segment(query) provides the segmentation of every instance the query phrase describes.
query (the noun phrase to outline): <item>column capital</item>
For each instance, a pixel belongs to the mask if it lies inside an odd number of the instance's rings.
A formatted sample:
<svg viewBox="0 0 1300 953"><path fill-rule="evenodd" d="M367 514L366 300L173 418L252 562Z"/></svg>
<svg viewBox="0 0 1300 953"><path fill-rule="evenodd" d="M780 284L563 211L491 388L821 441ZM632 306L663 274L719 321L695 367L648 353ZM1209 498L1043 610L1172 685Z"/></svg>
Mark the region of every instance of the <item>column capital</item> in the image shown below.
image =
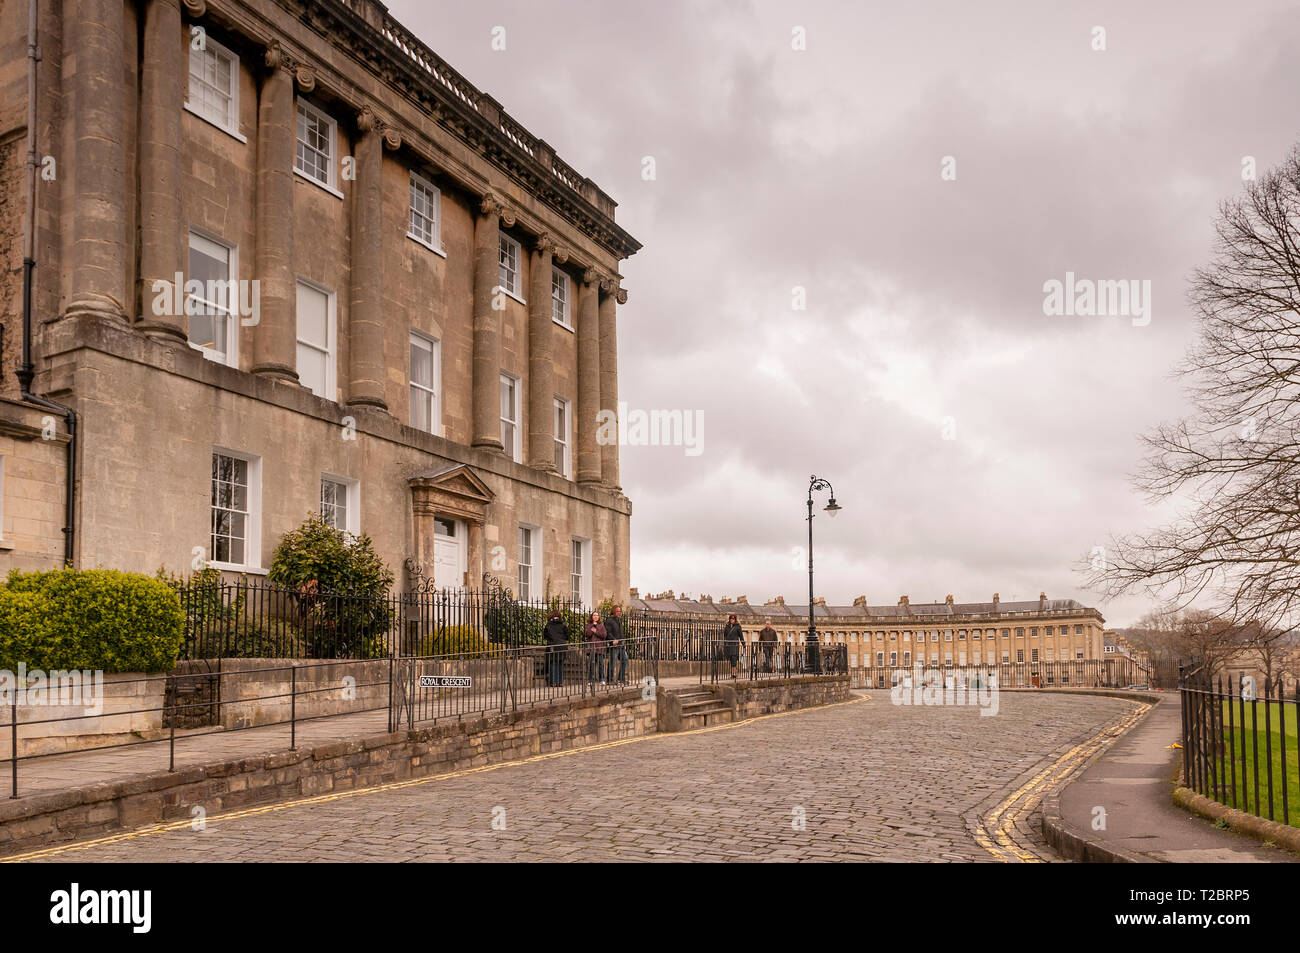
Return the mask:
<svg viewBox="0 0 1300 953"><path fill-rule="evenodd" d="M618 304L622 305L626 303L628 299L628 291L620 286L615 293L615 299Z"/></svg>
<svg viewBox="0 0 1300 953"><path fill-rule="evenodd" d="M197 19L206 15L207 10L205 0L182 0L182 6L186 14L192 18Z"/></svg>
<svg viewBox="0 0 1300 953"><path fill-rule="evenodd" d="M613 294L618 289L617 281L613 276L601 274L598 279L600 290L607 295Z"/></svg>
<svg viewBox="0 0 1300 953"><path fill-rule="evenodd" d="M557 244L554 248L552 256L555 263L563 265L569 261L570 256L569 249L562 245Z"/></svg>
<svg viewBox="0 0 1300 953"><path fill-rule="evenodd" d="M595 285L600 278L600 274L594 267L586 267L583 272L582 279L583 283L589 285Z"/></svg>
<svg viewBox="0 0 1300 953"><path fill-rule="evenodd" d="M502 224L511 228L516 222L515 214L503 200L495 192L488 192L482 196L480 203L480 213L485 216L497 216Z"/></svg>
<svg viewBox="0 0 1300 953"><path fill-rule="evenodd" d="M368 133L378 128L382 128L382 124L369 104L364 104L357 112L355 121L357 129L363 134Z"/></svg>
<svg viewBox="0 0 1300 953"><path fill-rule="evenodd" d="M543 231L536 238L534 245L534 249L540 253L550 252L554 253L556 248L556 244L549 232Z"/></svg>

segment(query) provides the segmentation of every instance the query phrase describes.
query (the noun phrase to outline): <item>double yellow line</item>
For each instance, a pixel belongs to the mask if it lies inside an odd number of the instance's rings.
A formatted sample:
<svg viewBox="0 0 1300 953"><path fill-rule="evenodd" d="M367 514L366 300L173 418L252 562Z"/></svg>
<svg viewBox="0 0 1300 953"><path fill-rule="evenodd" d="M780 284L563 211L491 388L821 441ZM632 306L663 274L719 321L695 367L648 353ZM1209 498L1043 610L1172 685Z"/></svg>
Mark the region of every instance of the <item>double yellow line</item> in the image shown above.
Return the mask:
<svg viewBox="0 0 1300 953"><path fill-rule="evenodd" d="M980 819L972 833L977 843L1002 862L1039 863L1042 859L1015 840L1013 832L1019 819L1036 808L1044 797L1075 770L1087 762L1097 751L1132 727L1152 706L1144 703L1133 703L1134 707L1128 714L1111 723L1094 736L1070 749L1015 791L1010 794L991 811Z"/></svg>
<svg viewBox="0 0 1300 953"><path fill-rule="evenodd" d="M868 696L858 696L847 701L753 717L735 722L672 733L657 733L531 756L527 758L419 778L305 798L220 814L204 820L206 825L285 811L293 808L376 794L459 778L639 743L735 729L766 720L823 710L870 700ZM74 851L82 851L159 834L192 829L194 822L191 818L150 826L80 842L36 850L0 859L0 864L42 859Z"/></svg>

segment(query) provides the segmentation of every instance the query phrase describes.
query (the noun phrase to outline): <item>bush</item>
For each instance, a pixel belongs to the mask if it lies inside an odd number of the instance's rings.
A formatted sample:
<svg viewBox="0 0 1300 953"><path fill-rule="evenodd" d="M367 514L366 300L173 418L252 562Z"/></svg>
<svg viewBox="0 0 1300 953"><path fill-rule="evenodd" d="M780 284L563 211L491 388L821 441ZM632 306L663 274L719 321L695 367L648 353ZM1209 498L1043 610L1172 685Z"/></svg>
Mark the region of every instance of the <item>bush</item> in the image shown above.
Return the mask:
<svg viewBox="0 0 1300 953"><path fill-rule="evenodd" d="M285 534L274 551L268 576L270 583L295 590L298 598L298 627L308 634L316 657L377 657L387 654L385 638L394 617L387 595L395 577L375 551L369 535L354 536L332 527L320 514L310 514L298 529Z"/></svg>
<svg viewBox="0 0 1300 953"><path fill-rule="evenodd" d="M13 569L0 589L0 668L16 671L18 663L45 670L102 670L107 673L164 671L173 667L179 653L185 619L176 593L163 582L144 575L107 570L61 570L25 573Z"/></svg>
<svg viewBox="0 0 1300 953"><path fill-rule="evenodd" d="M467 625L441 626L427 644L421 646L421 654L438 655L463 654L467 655L493 652L493 646L474 627Z"/></svg>

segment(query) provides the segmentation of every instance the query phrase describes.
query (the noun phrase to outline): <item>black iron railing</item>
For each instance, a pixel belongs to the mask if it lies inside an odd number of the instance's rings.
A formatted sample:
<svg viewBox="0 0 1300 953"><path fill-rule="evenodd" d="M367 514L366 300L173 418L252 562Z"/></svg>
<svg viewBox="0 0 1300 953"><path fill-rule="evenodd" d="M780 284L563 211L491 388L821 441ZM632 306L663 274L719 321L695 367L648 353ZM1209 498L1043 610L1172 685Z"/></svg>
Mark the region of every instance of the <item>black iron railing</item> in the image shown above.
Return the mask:
<svg viewBox="0 0 1300 953"><path fill-rule="evenodd" d="M1289 692L1284 679L1266 679L1261 683L1249 675L1211 678L1200 672L1184 674L1181 690L1181 711L1183 738L1183 778L1186 787L1213 800L1254 815L1290 825L1300 826L1300 809L1293 818L1290 810L1300 796L1300 753L1297 749L1297 724L1300 719L1300 683L1293 682Z"/></svg>

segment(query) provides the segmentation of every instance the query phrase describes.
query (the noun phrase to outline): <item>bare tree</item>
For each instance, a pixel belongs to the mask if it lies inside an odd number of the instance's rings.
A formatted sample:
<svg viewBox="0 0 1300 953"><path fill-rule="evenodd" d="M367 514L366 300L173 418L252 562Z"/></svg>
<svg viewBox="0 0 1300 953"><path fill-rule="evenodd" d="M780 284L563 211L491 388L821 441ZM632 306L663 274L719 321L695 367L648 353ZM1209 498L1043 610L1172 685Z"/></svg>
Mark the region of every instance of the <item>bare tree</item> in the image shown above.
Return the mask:
<svg viewBox="0 0 1300 953"><path fill-rule="evenodd" d="M1199 337L1180 368L1197 410L1188 418L1162 426L1145 438L1148 454L1135 484L1153 500L1171 500L1180 505L1181 516L1156 530L1112 539L1105 560L1094 560L1089 584L1111 597L1143 589L1170 606L1209 605L1214 616L1238 624L1254 621L1266 629L1294 628L1300 608L1300 149L1294 149L1282 165L1247 185L1242 196L1222 204L1216 224L1217 239L1212 263L1194 273L1189 296L1199 318Z"/></svg>
<svg viewBox="0 0 1300 953"><path fill-rule="evenodd" d="M1224 665L1238 656L1242 650L1249 630L1206 610L1189 609L1185 610L1161 610L1150 613L1140 619L1136 627L1125 631L1125 636L1136 648L1147 653L1152 669L1165 675L1177 671L1178 664L1195 664L1202 676L1213 677L1222 671Z"/></svg>

